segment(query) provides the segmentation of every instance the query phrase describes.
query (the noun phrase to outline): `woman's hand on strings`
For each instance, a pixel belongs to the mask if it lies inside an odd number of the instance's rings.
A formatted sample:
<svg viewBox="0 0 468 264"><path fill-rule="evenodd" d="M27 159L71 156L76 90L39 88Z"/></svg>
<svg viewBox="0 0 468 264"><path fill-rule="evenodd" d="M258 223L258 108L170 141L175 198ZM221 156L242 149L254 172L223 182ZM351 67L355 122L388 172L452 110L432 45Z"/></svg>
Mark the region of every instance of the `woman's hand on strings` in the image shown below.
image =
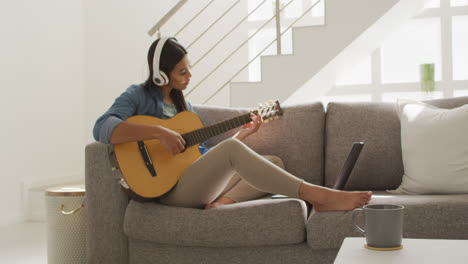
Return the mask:
<svg viewBox="0 0 468 264"><path fill-rule="evenodd" d="M242 127L239 131L234 137L240 140L242 140L247 137L257 132L260 127L263 123L263 119L259 113L255 114L251 113L251 119L252 121L243 126Z"/></svg>

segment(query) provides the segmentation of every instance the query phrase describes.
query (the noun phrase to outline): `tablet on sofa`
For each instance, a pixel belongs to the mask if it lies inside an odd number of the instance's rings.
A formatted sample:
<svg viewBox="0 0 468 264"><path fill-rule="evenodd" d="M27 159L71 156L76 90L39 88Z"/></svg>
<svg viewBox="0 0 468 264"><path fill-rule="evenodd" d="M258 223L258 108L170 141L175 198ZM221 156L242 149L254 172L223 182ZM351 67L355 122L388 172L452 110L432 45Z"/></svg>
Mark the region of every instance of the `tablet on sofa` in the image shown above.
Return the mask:
<svg viewBox="0 0 468 264"><path fill-rule="evenodd" d="M339 190L344 190L344 188L355 165L358 159L364 145L364 142L354 142L352 146L351 150L348 156L338 177L333 188ZM272 196L273 199L284 198L289 198L286 196L277 194Z"/></svg>

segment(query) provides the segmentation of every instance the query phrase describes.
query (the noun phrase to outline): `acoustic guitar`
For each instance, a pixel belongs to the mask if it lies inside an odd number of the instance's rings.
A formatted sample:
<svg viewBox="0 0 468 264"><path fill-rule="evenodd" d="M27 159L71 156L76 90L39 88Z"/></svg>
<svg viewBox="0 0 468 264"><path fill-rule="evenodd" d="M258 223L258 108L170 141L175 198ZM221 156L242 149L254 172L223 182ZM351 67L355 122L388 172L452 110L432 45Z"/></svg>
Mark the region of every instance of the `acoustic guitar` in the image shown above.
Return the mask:
<svg viewBox="0 0 468 264"><path fill-rule="evenodd" d="M243 115L229 119L207 127L204 127L200 119L194 112L188 111L181 112L169 119L165 120L150 116L138 115L130 117L126 121L137 124L156 125L170 129L180 134L186 142L186 149L173 157L157 139L143 141L124 143L114 145L114 149L116 156L122 175L132 191L141 196L147 198L156 198L168 192L177 182L187 168L196 160L201 156L199 149L200 144L210 138L235 128L251 122L251 113L255 114L259 113L266 122L283 114L278 101L274 102L270 101L260 105L258 109Z"/></svg>

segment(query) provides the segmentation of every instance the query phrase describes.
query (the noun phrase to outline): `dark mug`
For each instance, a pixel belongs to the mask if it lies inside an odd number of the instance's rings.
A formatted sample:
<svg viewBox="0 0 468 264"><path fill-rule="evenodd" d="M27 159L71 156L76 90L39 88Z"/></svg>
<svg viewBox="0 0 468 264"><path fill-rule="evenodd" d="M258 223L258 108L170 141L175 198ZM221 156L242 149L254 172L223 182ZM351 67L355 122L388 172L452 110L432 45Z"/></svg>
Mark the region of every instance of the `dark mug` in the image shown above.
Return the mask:
<svg viewBox="0 0 468 264"><path fill-rule="evenodd" d="M373 204L371 205L366 205L361 208L354 209L352 219L354 227L364 235L367 243L366 247L378 249L399 249L401 246L403 235L403 214L404 206L400 205L384 204ZM364 229L357 225L355 220L356 212L364 211L365 225L365 229Z"/></svg>

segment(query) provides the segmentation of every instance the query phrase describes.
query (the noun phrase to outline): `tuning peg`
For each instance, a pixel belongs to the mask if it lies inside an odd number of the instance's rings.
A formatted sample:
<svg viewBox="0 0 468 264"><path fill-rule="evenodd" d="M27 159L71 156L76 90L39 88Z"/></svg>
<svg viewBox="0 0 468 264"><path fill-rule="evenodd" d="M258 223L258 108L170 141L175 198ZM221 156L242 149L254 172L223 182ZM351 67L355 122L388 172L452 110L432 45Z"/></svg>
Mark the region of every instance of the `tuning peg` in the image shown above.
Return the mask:
<svg viewBox="0 0 468 264"><path fill-rule="evenodd" d="M267 119L262 122L267 123L269 122L269 119Z"/></svg>
<svg viewBox="0 0 468 264"><path fill-rule="evenodd" d="M279 116L276 116L273 118L278 119L279 119Z"/></svg>
<svg viewBox="0 0 468 264"><path fill-rule="evenodd" d="M271 104L272 102L272 100L270 100L269 99L268 104Z"/></svg>

